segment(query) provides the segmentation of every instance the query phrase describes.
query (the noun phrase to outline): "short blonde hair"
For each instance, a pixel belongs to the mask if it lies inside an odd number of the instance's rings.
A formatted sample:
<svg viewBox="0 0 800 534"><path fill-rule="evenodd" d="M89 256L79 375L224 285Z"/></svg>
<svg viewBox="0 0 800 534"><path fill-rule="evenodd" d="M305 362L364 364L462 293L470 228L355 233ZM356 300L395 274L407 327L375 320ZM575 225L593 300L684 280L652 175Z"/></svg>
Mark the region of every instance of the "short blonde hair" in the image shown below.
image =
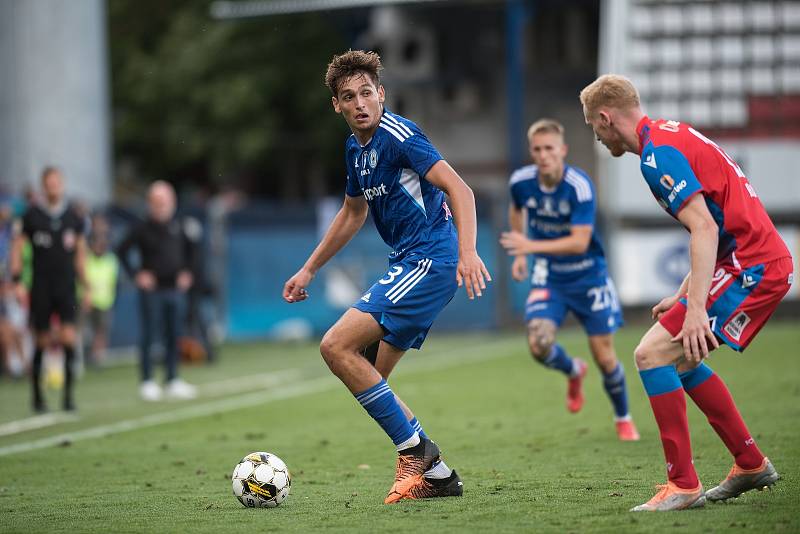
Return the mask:
<svg viewBox="0 0 800 534"><path fill-rule="evenodd" d="M640 100L638 92L632 82L624 76L612 74L607 74L600 77L582 90L580 94L580 100L588 115L592 115L601 107L607 107L622 110L640 107Z"/></svg>
<svg viewBox="0 0 800 534"><path fill-rule="evenodd" d="M527 132L528 141L532 140L533 136L540 133L551 133L559 135L563 140L564 134L564 129L563 125L554 119L543 118L534 122L529 128Z"/></svg>

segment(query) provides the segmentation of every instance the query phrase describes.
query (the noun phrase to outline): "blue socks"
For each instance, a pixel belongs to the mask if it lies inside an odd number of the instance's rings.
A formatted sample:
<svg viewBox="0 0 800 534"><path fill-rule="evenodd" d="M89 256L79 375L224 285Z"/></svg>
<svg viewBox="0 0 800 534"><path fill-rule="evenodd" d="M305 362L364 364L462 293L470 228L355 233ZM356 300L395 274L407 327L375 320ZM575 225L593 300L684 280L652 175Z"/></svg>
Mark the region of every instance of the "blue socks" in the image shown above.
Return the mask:
<svg viewBox="0 0 800 534"><path fill-rule="evenodd" d="M415 416L414 418L409 421L409 423L412 427L418 434L420 438L425 439L429 438L428 437L423 430L420 423L419 422Z"/></svg>
<svg viewBox="0 0 800 534"><path fill-rule="evenodd" d="M679 373L679 377L683 387L687 392L692 389L698 386L707 380L713 375L713 371L703 362L699 366L692 370L683 373Z"/></svg>
<svg viewBox="0 0 800 534"><path fill-rule="evenodd" d="M640 376L648 396L652 397L675 391L682 388L682 384L674 365L668 365L639 371Z"/></svg>
<svg viewBox="0 0 800 534"><path fill-rule="evenodd" d="M629 412L624 368L619 362L617 367L609 373L603 375L603 385L607 394L610 399L614 409L615 416L618 418L626 417Z"/></svg>
<svg viewBox="0 0 800 534"><path fill-rule="evenodd" d="M417 445L421 439L418 432L407 419L394 394L386 381L382 379L379 383L362 392L354 395L356 399L362 405L371 417L375 419L396 446L398 451Z"/></svg>
<svg viewBox="0 0 800 534"><path fill-rule="evenodd" d="M573 360L566 352L560 344L554 344L551 349L550 353L545 360L537 360L545 366L552 369L558 370L568 375L571 375L573 368Z"/></svg>

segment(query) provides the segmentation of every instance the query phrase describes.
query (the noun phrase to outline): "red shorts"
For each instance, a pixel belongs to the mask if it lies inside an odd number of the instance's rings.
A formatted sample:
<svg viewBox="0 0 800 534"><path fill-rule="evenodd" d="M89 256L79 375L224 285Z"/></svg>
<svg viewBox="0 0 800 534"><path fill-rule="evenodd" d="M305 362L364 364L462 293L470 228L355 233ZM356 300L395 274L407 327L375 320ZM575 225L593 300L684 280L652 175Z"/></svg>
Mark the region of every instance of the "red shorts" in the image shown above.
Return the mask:
<svg viewBox="0 0 800 534"><path fill-rule="evenodd" d="M742 352L761 329L790 289L793 270L793 262L791 256L743 269L736 269L730 266L716 266L706 306L713 331L718 338L735 350ZM671 335L676 336L682 328L686 312L686 296L660 317L659 322Z"/></svg>

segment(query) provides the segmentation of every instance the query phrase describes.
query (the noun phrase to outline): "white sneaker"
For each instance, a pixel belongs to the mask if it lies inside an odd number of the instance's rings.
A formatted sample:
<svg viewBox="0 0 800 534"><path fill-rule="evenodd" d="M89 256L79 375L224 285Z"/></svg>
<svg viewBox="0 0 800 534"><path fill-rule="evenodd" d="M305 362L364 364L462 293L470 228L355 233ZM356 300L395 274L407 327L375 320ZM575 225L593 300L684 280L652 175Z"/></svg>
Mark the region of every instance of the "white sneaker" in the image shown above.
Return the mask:
<svg viewBox="0 0 800 534"><path fill-rule="evenodd" d="M151 380L147 380L142 382L140 386L140 395L143 400L150 402L155 402L161 400L162 396L162 389L155 381Z"/></svg>
<svg viewBox="0 0 800 534"><path fill-rule="evenodd" d="M186 382L179 378L176 378L167 383L166 388L166 395L171 398L176 399L184 399L182 400L194 399L197 395L196 387Z"/></svg>

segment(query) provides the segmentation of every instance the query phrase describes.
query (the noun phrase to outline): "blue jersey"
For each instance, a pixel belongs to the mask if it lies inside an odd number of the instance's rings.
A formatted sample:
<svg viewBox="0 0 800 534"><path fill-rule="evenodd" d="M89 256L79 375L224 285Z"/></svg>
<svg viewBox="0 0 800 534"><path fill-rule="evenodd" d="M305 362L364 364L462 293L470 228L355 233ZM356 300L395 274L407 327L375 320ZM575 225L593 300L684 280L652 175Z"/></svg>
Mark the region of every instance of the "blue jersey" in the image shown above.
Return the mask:
<svg viewBox="0 0 800 534"><path fill-rule="evenodd" d="M346 163L348 174L346 189L347 195L354 197L363 195L367 201L377 230L385 242L392 250L389 256L392 262L399 261L408 256L417 255L442 261L458 261L457 235L443 192L425 179L425 175L442 157L415 123L384 110L379 126L370 140L363 147L352 134L346 142Z"/></svg>
<svg viewBox="0 0 800 534"><path fill-rule="evenodd" d="M588 175L578 168L565 166L563 179L553 188L548 188L539 181L539 173L536 165L528 165L517 170L511 175L510 184L512 202L517 209L526 209L530 237L535 240L547 240L569 236L573 225L590 225L594 227L596 207L594 187ZM550 281L557 283L570 283L596 275L605 277L606 263L602 246L593 227L589 248L585 253L577 255L560 255L538 254L534 258L532 279L533 285L544 286Z"/></svg>

